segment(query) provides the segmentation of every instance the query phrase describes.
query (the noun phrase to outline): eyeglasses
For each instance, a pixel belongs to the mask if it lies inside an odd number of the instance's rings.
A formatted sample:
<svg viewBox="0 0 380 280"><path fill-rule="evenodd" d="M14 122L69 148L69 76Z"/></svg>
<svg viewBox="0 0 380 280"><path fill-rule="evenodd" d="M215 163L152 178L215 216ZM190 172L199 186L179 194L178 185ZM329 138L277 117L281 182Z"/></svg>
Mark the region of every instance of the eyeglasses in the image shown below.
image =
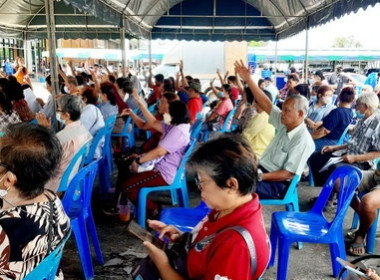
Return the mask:
<svg viewBox="0 0 380 280"><path fill-rule="evenodd" d="M203 187L202 188L202 184L204 184L213 180L210 180L212 179L200 181L199 177L197 176L195 176L194 179L196 185L198 189L198 190L202 191Z"/></svg>

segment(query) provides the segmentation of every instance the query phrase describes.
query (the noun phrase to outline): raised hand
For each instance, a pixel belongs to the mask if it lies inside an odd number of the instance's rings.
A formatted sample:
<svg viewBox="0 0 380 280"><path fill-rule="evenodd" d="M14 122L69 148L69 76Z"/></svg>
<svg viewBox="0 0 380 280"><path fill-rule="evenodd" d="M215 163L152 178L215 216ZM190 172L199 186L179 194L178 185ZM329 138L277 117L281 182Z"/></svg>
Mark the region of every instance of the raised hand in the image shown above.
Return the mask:
<svg viewBox="0 0 380 280"><path fill-rule="evenodd" d="M241 78L246 82L251 79L251 71L250 67L246 67L243 61L241 60L239 61L235 61L234 65L235 67L235 72L238 73Z"/></svg>

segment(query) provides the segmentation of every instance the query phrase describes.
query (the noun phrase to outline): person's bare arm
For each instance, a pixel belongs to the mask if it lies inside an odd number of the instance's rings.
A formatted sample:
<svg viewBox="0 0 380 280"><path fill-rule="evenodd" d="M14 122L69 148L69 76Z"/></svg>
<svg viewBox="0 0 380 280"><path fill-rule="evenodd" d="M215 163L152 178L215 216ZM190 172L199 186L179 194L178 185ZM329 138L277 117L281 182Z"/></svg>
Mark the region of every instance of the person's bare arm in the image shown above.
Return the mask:
<svg viewBox="0 0 380 280"><path fill-rule="evenodd" d="M239 76L236 72L235 70L235 75L237 82L238 89L241 94L245 93L244 92L244 86L242 84Z"/></svg>
<svg viewBox="0 0 380 280"><path fill-rule="evenodd" d="M218 90L215 88L214 84L215 78L210 81L210 86L213 93L219 98L218 95Z"/></svg>
<svg viewBox="0 0 380 280"><path fill-rule="evenodd" d="M183 71L184 65L182 60L180 60L179 68L180 72L182 85L184 88L188 86L188 84L187 79L186 79Z"/></svg>
<svg viewBox="0 0 380 280"><path fill-rule="evenodd" d="M217 119L219 115L215 112L211 112L213 113L205 120L206 123L209 122L213 121Z"/></svg>
<svg viewBox="0 0 380 280"><path fill-rule="evenodd" d="M224 78L222 77L219 69L217 69L216 72L221 84L221 85L225 84Z"/></svg>
<svg viewBox="0 0 380 280"><path fill-rule="evenodd" d="M129 108L126 108L121 112L120 116L129 116L131 117L133 122L135 123L138 128L143 130L147 130L152 128L149 124L142 119Z"/></svg>
<svg viewBox="0 0 380 280"><path fill-rule="evenodd" d="M311 135L314 140L317 139L319 139L324 137L330 133L331 131L328 130L322 126L312 133L312 135Z"/></svg>
<svg viewBox="0 0 380 280"><path fill-rule="evenodd" d="M103 67L106 71L108 76L109 75L112 76L116 79L117 79L117 75L116 77L115 73L111 72L108 68L107 63L105 60L103 63Z"/></svg>
<svg viewBox="0 0 380 280"><path fill-rule="evenodd" d="M262 109L269 114L271 113L272 107L273 105L271 101L257 85L252 79L251 76L251 72L249 68L245 66L242 60L239 62L240 61L235 61L235 70L246 83L247 83L253 94L255 99L255 102L259 104Z"/></svg>
<svg viewBox="0 0 380 280"><path fill-rule="evenodd" d="M293 178L294 177L294 173L292 173L286 170L279 170L277 171L266 173L263 174L262 179L264 181L269 181L278 182L288 180Z"/></svg>

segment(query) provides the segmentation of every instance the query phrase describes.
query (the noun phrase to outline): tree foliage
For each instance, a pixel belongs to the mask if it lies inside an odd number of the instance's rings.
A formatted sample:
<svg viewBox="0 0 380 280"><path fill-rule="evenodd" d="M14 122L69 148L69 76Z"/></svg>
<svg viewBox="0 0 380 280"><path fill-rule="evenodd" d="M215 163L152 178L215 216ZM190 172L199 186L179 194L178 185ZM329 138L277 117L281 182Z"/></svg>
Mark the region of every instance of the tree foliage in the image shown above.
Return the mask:
<svg viewBox="0 0 380 280"><path fill-rule="evenodd" d="M249 47L266 47L268 44L268 42L260 41L250 41L248 44Z"/></svg>
<svg viewBox="0 0 380 280"><path fill-rule="evenodd" d="M339 37L335 38L335 39L332 46L334 48L358 48L362 47L362 45L360 41L356 40L357 39L353 36L349 36L347 37Z"/></svg>

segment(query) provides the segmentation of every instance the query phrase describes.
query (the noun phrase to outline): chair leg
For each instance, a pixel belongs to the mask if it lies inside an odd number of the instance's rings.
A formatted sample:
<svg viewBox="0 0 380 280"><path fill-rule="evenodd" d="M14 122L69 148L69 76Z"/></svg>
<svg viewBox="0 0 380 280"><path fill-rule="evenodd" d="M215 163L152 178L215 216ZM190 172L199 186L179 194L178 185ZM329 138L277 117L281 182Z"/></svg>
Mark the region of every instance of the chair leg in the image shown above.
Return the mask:
<svg viewBox="0 0 380 280"><path fill-rule="evenodd" d="M89 280L94 278L94 274L89 243L85 222L83 218L84 217L79 217L76 219L71 221L72 230L73 230L76 241L80 259L85 277L86 280Z"/></svg>
<svg viewBox="0 0 380 280"><path fill-rule="evenodd" d="M330 253L332 265L332 268L334 277L336 277L338 276L340 271L342 268L342 266L336 261L336 257L339 257L343 259L347 259L346 258L345 246L343 238L343 233L342 236L337 238L339 239L336 241L338 242L329 244L330 249Z"/></svg>
<svg viewBox="0 0 380 280"><path fill-rule="evenodd" d="M99 173L99 179L100 187L99 185L100 194L105 194L109 193L109 192L112 187L110 172L108 163L104 160L102 159L99 164L98 175Z"/></svg>
<svg viewBox="0 0 380 280"><path fill-rule="evenodd" d="M182 185L182 186L178 191L180 192L179 197L180 200L179 203L180 206L185 208L189 208L189 200L188 196L187 185L185 180L183 180Z"/></svg>
<svg viewBox="0 0 380 280"><path fill-rule="evenodd" d="M99 241L98 238L96 228L93 217L91 209L88 210L87 224L91 237L94 248L99 264L104 264L104 259L103 259Z"/></svg>
<svg viewBox="0 0 380 280"><path fill-rule="evenodd" d="M359 217L357 213L355 211L354 213L353 219L352 223L351 230L356 230L358 227L359 221Z"/></svg>
<svg viewBox="0 0 380 280"><path fill-rule="evenodd" d="M138 222L141 227L145 228L146 218L146 205L148 193L146 193L144 189L141 189L138 196L137 214L137 218Z"/></svg>
<svg viewBox="0 0 380 280"><path fill-rule="evenodd" d="M287 241L284 237L279 234L279 248L278 250L279 254L278 259L277 276L277 280L286 280L287 278L287 273L289 256L291 243Z"/></svg>
<svg viewBox="0 0 380 280"><path fill-rule="evenodd" d="M379 211L378 209L376 217L367 234L366 243L366 252L370 254L373 254L374 252L376 236L377 227L378 223Z"/></svg>
<svg viewBox="0 0 380 280"><path fill-rule="evenodd" d="M270 267L274 266L276 253L277 243L278 242L277 229L277 228L272 215L272 221L270 231L271 252L270 260L268 266L269 267Z"/></svg>
<svg viewBox="0 0 380 280"><path fill-rule="evenodd" d="M172 202L172 205L178 205L178 199L177 190L172 190L174 189L170 190Z"/></svg>

